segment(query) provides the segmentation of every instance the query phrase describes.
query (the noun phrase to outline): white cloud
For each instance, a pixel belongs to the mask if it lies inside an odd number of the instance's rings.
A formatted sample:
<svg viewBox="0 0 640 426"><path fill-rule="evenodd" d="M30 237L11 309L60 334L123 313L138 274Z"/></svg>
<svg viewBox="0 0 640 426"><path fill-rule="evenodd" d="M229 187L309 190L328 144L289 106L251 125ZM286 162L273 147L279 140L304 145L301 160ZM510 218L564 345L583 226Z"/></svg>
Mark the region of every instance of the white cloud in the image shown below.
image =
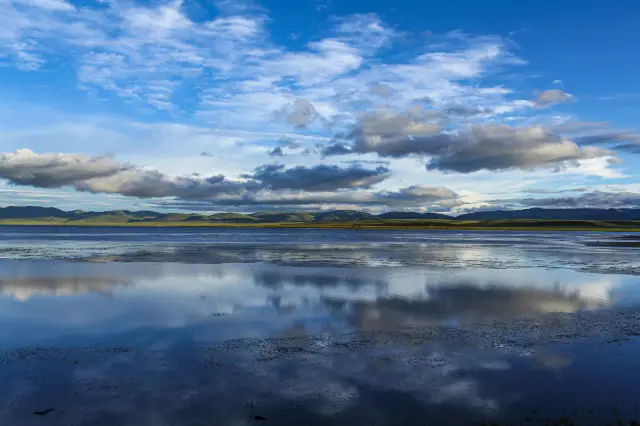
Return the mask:
<svg viewBox="0 0 640 426"><path fill-rule="evenodd" d="M342 137L351 143L337 143L327 146L323 151L325 155L331 156L338 155L375 153L382 157L401 157L411 155L423 155L431 157L427 162L427 169L468 173L484 170L498 171L517 168L525 170L532 170L540 168L552 168L561 169L572 163L575 169L581 167L578 161L604 157L612 158L614 154L601 148L583 147L561 137L540 126L528 127L515 127L500 125L475 125L453 132L431 122L419 112L405 115L379 113L365 115Z"/></svg>
<svg viewBox="0 0 640 426"><path fill-rule="evenodd" d="M173 2L154 8L133 8L127 9L123 15L125 28L126 26L133 32L139 31L160 37L171 31L188 29L192 26L192 22L183 15L180 10L183 2L174 0Z"/></svg>
<svg viewBox="0 0 640 426"><path fill-rule="evenodd" d="M220 126L246 129L272 127L273 112L299 99L308 100L318 113L334 123L349 119L364 103L374 104L379 95L371 89L382 83L393 96L388 101L393 108L406 107L408 103L428 98L437 104L486 102L498 115L533 106L523 101L506 101L502 98L511 92L504 88L463 84L464 80L481 78L498 66L525 63L510 53L507 43L498 37L475 37L459 32L448 34L441 45L417 52L405 62L386 64L374 59L379 50L390 46L401 34L372 13L335 18L330 36L308 42L305 49L293 51L270 41L265 25L270 18L264 10L246 6L238 7L217 3L224 13L205 21L194 21L186 13L180 0L133 7L112 3L76 8L62 0L23 1L25 7L8 6L9 13L0 18L5 27L0 33L0 51L10 54L22 68L36 69L65 54L72 53L80 87L98 94L113 93L120 97L148 104L157 109L178 112L192 107L182 105L174 98L181 89L197 89L196 98L201 100L199 116L208 119L215 117Z"/></svg>
<svg viewBox="0 0 640 426"><path fill-rule="evenodd" d="M605 156L605 157L585 159L583 160L579 160L577 165L567 167L566 172L570 174L577 174L595 176L605 178L622 178L629 177L620 170L611 168L611 157Z"/></svg>
<svg viewBox="0 0 640 426"><path fill-rule="evenodd" d="M539 93L535 101L536 104L540 106L546 106L559 103L564 103L570 101L574 96L559 89L550 89Z"/></svg>
<svg viewBox="0 0 640 426"><path fill-rule="evenodd" d="M131 164L118 162L108 157L90 157L84 154L36 153L27 148L11 153L0 153L0 177L12 184L40 188L71 188L81 192L88 192L96 194L112 194L143 199L172 198L168 205L188 207L207 207L212 211L218 206L279 206L302 207L312 205L348 205L364 207L398 206L403 207L446 207L459 197L455 192L445 187L416 185L392 191L368 191L371 187L391 177L390 170L382 165L372 170L356 164L348 167L319 165L311 167L300 166L287 169L283 166L265 165L254 170L253 174L241 176L242 180L228 178L220 173L204 177L196 173L179 176L173 176L160 171Z"/></svg>
<svg viewBox="0 0 640 426"><path fill-rule="evenodd" d="M22 0L18 1L15 1L15 3L24 5L25 6L33 6L48 10L55 11L70 11L75 9L73 5L63 0Z"/></svg>
<svg viewBox="0 0 640 426"><path fill-rule="evenodd" d="M130 169L130 165L118 163L107 157L89 157L83 154L37 154L29 149L22 149L12 153L0 153L0 177L18 185L26 185L44 188L55 188L65 186L72 182L90 179L107 177Z"/></svg>

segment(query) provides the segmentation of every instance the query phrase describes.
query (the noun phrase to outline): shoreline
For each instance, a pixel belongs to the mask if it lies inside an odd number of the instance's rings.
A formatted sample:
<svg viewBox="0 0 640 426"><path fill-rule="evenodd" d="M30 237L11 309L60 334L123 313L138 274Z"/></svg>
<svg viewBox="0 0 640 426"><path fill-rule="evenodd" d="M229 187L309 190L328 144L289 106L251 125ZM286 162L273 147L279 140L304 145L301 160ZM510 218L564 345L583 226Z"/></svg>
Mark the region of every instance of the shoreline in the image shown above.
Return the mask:
<svg viewBox="0 0 640 426"><path fill-rule="evenodd" d="M488 223L452 223L448 225L440 222L436 224L422 223L400 223L396 222L388 223L374 223L336 222L328 224L306 223L218 223L196 222L96 222L40 221L17 221L0 221L0 226L34 226L87 227L139 228L234 228L257 229L312 229L335 230L364 230L433 231L526 231L567 232L571 231L580 232L640 232L640 224L632 223L628 226L618 226L605 222L601 225L589 226L582 221L585 225L576 223L576 226L546 225L544 220L538 221L516 221L492 224Z"/></svg>

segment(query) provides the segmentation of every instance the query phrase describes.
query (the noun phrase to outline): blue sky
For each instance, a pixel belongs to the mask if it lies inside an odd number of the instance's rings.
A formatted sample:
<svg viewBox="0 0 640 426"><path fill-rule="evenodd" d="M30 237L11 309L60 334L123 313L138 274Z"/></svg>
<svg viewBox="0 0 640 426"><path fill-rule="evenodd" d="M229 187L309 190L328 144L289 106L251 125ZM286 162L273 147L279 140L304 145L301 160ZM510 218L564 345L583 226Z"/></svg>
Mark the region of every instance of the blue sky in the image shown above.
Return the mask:
<svg viewBox="0 0 640 426"><path fill-rule="evenodd" d="M640 13L640 5L633 1L512 2L507 0L434 2L384 1L184 1L160 2L36 0L0 0L0 179L0 205L38 205L99 210L127 208L204 211L308 210L349 208L373 211L414 210L457 213L482 209L540 207L640 207L638 115L640 56L633 53L640 31L634 20Z"/></svg>

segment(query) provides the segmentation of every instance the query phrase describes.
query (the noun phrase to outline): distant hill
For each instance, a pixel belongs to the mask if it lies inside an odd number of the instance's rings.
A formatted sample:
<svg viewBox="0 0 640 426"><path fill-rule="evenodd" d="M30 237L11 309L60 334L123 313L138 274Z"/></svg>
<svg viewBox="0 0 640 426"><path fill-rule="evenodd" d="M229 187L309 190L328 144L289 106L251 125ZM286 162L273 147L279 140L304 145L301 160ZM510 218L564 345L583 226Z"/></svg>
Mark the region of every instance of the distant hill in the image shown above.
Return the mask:
<svg viewBox="0 0 640 426"><path fill-rule="evenodd" d="M70 218L74 216L74 212L66 212L56 208L48 207L26 206L25 207L9 206L10 207L0 208L0 218L30 218L28 219L37 218Z"/></svg>
<svg viewBox="0 0 640 426"><path fill-rule="evenodd" d="M379 215L353 210L341 210L310 212L261 212L248 214L238 213L218 213L209 215L193 213L162 213L151 211L116 210L97 212L79 210L65 211L50 207L27 206L23 207L9 206L0 209L0 220L57 222L64 221L79 223L133 223L152 222L167 223L188 222L231 223L243 224L250 223L304 223L315 222L319 223L349 221L406 220L407 222L419 220L455 220L478 221L513 220L581 221L619 221L640 220L640 209L552 209L534 208L508 211L500 210L477 212L465 214L454 217L436 213L404 212L387 212Z"/></svg>
<svg viewBox="0 0 640 426"><path fill-rule="evenodd" d="M158 214L154 217L149 217L145 220L148 221L172 222L178 222L183 221L187 219L193 215L186 213L169 213L167 214ZM202 216L203 218L206 216Z"/></svg>
<svg viewBox="0 0 640 426"><path fill-rule="evenodd" d="M504 211L503 210L491 211L477 212L459 215L454 219L461 220L489 220L512 219L554 220L640 220L640 209L554 209L532 208L531 209Z"/></svg>
<svg viewBox="0 0 640 426"><path fill-rule="evenodd" d="M378 215L377 218L384 219L446 219L455 219L451 216L445 215L444 214L430 213L406 212L389 212Z"/></svg>
<svg viewBox="0 0 640 426"><path fill-rule="evenodd" d="M330 211L313 213L314 221L345 221L366 220L370 220L378 218L370 213L365 212L350 210L333 210L335 211Z"/></svg>
<svg viewBox="0 0 640 426"><path fill-rule="evenodd" d="M291 212L264 212L262 213L254 213L248 216L252 218L258 222L307 222L314 221L315 219L314 215L309 213Z"/></svg>

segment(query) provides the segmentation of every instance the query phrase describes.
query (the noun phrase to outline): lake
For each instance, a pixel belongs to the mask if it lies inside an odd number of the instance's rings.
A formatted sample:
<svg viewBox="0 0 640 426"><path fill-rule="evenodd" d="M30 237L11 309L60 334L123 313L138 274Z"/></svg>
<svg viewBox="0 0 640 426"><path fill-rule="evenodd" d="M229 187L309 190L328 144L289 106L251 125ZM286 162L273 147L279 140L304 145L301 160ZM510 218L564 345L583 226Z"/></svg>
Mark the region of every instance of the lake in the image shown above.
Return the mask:
<svg viewBox="0 0 640 426"><path fill-rule="evenodd" d="M617 243L640 240L640 234L483 231L370 231L288 229L37 227L2 226L0 236L0 425L148 425L345 424L387 425L540 424L599 424L640 420L637 390L640 374L640 249Z"/></svg>

